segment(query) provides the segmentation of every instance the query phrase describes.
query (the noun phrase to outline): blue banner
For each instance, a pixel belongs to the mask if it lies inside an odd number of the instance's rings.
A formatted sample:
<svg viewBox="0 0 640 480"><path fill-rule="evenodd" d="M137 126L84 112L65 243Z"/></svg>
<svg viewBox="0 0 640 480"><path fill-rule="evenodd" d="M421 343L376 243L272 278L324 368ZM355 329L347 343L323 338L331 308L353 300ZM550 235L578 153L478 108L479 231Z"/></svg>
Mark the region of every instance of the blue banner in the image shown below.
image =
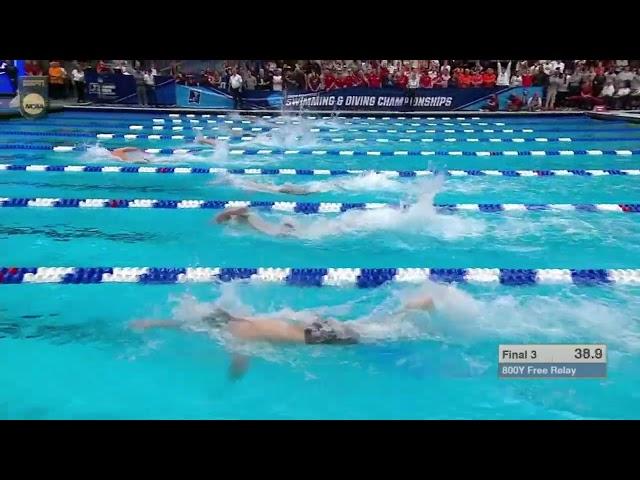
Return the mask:
<svg viewBox="0 0 640 480"><path fill-rule="evenodd" d="M497 95L501 111L506 109L506 104L511 93L522 97L525 90L530 98L534 93L543 94L543 87L531 87L527 89L520 87L514 87L423 89L416 89L412 92L405 89L393 88L361 88L357 87L334 90L327 92L316 92L288 91L284 92L255 90L243 92L240 109L301 110L348 111L406 111L421 112L432 111L477 110L484 108L492 95ZM199 87L176 85L177 105L181 107L202 108L233 108L233 99L228 92L210 87Z"/></svg>
<svg viewBox="0 0 640 480"><path fill-rule="evenodd" d="M95 103L138 104L138 99L135 79L132 75L114 74L99 74L94 71L88 70L84 72L87 91L87 98L91 101ZM149 98L151 104L162 105L176 105L176 97L175 80L169 76L155 76L155 93L156 101L152 102Z"/></svg>

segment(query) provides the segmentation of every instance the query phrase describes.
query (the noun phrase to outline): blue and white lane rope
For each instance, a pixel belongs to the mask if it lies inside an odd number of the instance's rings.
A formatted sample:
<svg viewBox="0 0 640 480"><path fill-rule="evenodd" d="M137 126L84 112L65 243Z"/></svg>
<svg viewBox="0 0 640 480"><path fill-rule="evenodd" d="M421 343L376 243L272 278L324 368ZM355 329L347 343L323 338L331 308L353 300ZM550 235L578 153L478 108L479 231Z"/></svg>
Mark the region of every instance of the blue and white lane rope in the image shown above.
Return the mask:
<svg viewBox="0 0 640 480"><path fill-rule="evenodd" d="M173 167L118 166L80 165L26 165L0 164L0 171L51 172L58 172L71 173L75 172L98 173L140 173L218 175L222 174L241 175L272 175L325 176L360 175L370 173L381 174L390 177L407 177L430 176L437 174L456 177L465 176L543 177L558 176L584 176L588 177L599 176L640 176L640 169L578 169L500 170L475 169L463 170L373 170L351 169L346 170L330 169L257 168L243 168L229 169L225 168Z"/></svg>
<svg viewBox="0 0 640 480"><path fill-rule="evenodd" d="M0 284L51 283L66 284L130 283L149 284L206 283L239 280L275 283L294 286L329 286L371 288L387 283L418 284L428 280L447 283L498 284L511 286L543 284L565 284L588 285L609 284L640 285L640 269L509 269L487 268L211 268L204 267L186 268L122 267L0 267Z"/></svg>
<svg viewBox="0 0 640 480"><path fill-rule="evenodd" d="M230 149L228 155L319 155L362 156L503 156L558 156L608 155L625 156L640 155L640 149L632 150L625 149L607 150L562 150L484 151L440 151L406 150L379 151L363 150L310 149L292 149L275 148L271 149ZM62 152L83 152L88 150L88 146L60 146L33 144L0 144L0 150L32 150ZM213 151L213 148L180 149L164 148L149 148L143 151L147 153L171 155Z"/></svg>
<svg viewBox="0 0 640 480"><path fill-rule="evenodd" d="M363 202L338 203L334 202L297 202L275 201L234 201L212 200L176 200L154 199L110 199L88 198L81 199L65 198L0 198L0 207L9 208L15 207L38 208L144 208L171 209L221 209L235 207L250 207L304 214L327 213L336 213L354 209L369 210L384 208L393 208L402 209L407 208L411 205L383 203ZM488 213L510 211L566 211L611 212L640 213L640 204L477 204L434 204L434 207L443 211L474 211Z"/></svg>
<svg viewBox="0 0 640 480"><path fill-rule="evenodd" d="M508 138L479 137L475 138L471 137L460 138L450 137L433 137L417 139L380 137L376 138L363 138L351 135L340 137L319 137L319 140L331 142L369 142L374 141L380 143L439 143L443 142L496 143L539 143L554 142L558 143L575 142L640 142L640 138L628 137L608 137L596 138L562 137ZM93 138L100 140L122 139L127 140L163 140L186 141L196 141L199 137L186 135L131 134L113 133L64 133L29 131L2 131L1 135L12 136L27 136L65 138ZM229 141L233 142L250 141L258 139L255 135L230 136L226 135L204 136L208 139Z"/></svg>
<svg viewBox="0 0 640 480"><path fill-rule="evenodd" d="M313 127L305 129L312 133L327 132L335 133L340 132L396 133L420 134L425 133L512 133L534 133L535 130L530 128L514 129L461 129L457 130L453 129L411 129L394 129L372 128L365 126L357 128L317 127ZM227 127L210 127L187 125L174 126L154 125L129 125L128 129L133 131L148 130L161 131L170 130L175 132L187 130L206 131L217 131L223 129L228 130ZM277 131L282 129L278 126L272 127L253 127L246 126L242 127L232 127L228 128L231 132L240 132L244 131L259 132ZM557 133L557 129L546 131L553 131Z"/></svg>

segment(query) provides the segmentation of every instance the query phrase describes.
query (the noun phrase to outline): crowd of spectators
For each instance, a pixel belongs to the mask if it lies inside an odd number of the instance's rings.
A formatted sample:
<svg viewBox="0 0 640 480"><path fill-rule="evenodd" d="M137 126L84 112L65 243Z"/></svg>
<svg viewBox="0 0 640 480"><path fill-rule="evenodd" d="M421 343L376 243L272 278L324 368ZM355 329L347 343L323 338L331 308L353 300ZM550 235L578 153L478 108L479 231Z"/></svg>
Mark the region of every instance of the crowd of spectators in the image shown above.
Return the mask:
<svg viewBox="0 0 640 480"><path fill-rule="evenodd" d="M511 95L507 106L508 110L553 110L559 108L577 108L590 109L597 105L604 105L610 108L634 109L640 107L640 60L376 60L265 60L261 61L248 61L216 62L216 67L204 68L197 72L181 70L179 62L173 61L166 69L166 74L174 77L177 83L195 86L207 86L229 91L238 102L243 91L261 90L278 91L328 91L351 87L416 89L421 88L472 88L502 86L524 87L523 95ZM64 98L75 94L79 103L85 99L84 71L94 67L98 74L111 73L134 76L136 82L139 101L143 105L155 103L155 76L159 75L152 62L134 60L80 61L64 64L60 61L43 62L39 61L26 61L26 75L49 75L51 98ZM497 98L490 98L485 109L499 110ZM542 87L542 96L535 92L529 96L528 87Z"/></svg>

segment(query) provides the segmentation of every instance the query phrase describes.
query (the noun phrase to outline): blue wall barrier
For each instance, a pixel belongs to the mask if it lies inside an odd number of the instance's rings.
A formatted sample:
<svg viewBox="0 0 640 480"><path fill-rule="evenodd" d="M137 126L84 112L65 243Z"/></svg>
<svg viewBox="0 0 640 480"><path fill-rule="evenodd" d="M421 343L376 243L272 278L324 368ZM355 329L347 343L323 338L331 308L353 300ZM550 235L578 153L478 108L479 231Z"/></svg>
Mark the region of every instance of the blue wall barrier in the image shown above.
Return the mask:
<svg viewBox="0 0 640 480"><path fill-rule="evenodd" d="M476 88L416 89L412 96L406 90L397 88L372 89L368 88L348 88L323 92L308 92L294 91L280 92L255 90L243 92L241 109L248 109L322 110L329 111L353 110L364 111L411 111L478 110L485 106L489 98L494 94L498 96L501 110L505 110L510 95L515 94L521 97L525 89L530 97L536 92L542 96L542 87L531 87L527 89L520 87L493 87L491 88ZM226 91L204 86L199 87L176 85L178 106L197 108L233 108L232 96Z"/></svg>
<svg viewBox="0 0 640 480"><path fill-rule="evenodd" d="M85 73L85 80L87 88L87 97L90 101L98 103L138 104L135 79L132 75L112 74L98 74L94 71L88 70ZM176 97L175 80L169 76L155 76L155 93L157 105L176 105Z"/></svg>

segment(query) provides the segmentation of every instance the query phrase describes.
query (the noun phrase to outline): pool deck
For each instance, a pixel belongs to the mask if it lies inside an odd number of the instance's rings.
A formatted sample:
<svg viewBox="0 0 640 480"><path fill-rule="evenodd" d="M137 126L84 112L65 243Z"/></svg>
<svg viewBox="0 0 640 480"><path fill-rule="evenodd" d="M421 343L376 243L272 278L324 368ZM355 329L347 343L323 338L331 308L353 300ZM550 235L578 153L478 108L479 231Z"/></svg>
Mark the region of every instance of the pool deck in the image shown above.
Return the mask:
<svg viewBox="0 0 640 480"><path fill-rule="evenodd" d="M640 123L640 111L636 110L637 111L620 111L598 112L590 112L589 115L593 118L604 120L624 120L635 123Z"/></svg>

